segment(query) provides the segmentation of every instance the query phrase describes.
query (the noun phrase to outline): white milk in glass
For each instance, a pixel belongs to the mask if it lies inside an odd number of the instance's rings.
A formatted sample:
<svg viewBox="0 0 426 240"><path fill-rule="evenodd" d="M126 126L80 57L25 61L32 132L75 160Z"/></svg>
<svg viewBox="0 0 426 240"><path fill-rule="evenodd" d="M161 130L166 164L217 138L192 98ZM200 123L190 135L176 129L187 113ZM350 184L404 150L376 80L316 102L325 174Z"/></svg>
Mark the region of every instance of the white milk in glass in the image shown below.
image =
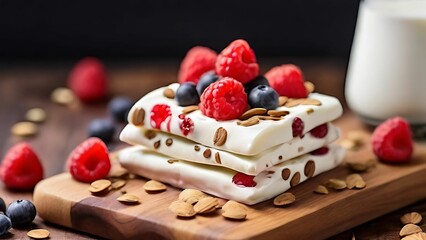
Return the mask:
<svg viewBox="0 0 426 240"><path fill-rule="evenodd" d="M390 117L399 116L406 118L413 125L426 125L426 0L368 0L361 1L355 34L347 73L345 93L349 107L366 121L371 124L376 124Z"/></svg>

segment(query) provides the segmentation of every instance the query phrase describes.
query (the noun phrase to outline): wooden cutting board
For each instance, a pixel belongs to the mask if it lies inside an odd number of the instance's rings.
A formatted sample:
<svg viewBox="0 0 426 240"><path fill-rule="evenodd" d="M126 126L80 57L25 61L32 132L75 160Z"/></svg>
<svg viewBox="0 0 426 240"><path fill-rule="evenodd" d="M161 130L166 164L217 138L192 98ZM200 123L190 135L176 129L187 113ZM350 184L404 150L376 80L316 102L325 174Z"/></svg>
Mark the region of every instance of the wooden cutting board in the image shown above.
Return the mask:
<svg viewBox="0 0 426 240"><path fill-rule="evenodd" d="M319 195L312 192L316 186L331 178L343 179L352 172L343 165L297 186L290 190L297 198L296 202L285 208L275 208L270 200L250 207L247 221L226 221L220 214L220 210L211 215L199 215L191 219L176 218L167 208L177 198L180 190L169 186L165 192L150 195L143 190L144 179L132 179L120 190L112 191L104 196L92 196L88 190L88 184L77 182L67 173L60 174L44 180L38 184L34 192L34 199L39 215L47 221L99 236L114 239L306 239L323 239L336 234L387 213L415 202L426 197L424 189L426 182L426 145L416 144L412 162L404 165L388 165L380 163L369 171L361 174L367 183L367 188L359 190L330 191L329 195ZM353 115L346 115L335 123L342 128L343 138L352 130L362 131L365 144L359 151L349 151L345 160L362 160L374 157L369 146L370 131L363 126ZM138 205L124 205L116 200L123 190L140 197L142 203Z"/></svg>

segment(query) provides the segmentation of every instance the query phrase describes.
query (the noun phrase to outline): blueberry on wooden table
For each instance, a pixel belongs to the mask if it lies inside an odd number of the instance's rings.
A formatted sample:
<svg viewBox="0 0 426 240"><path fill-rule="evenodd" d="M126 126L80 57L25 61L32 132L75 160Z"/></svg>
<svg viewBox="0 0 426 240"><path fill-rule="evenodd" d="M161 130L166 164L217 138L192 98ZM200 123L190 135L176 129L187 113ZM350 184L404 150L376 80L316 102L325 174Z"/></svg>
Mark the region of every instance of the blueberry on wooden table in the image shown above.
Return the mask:
<svg viewBox="0 0 426 240"><path fill-rule="evenodd" d="M0 197L0 211L4 213L6 212L6 205L4 200Z"/></svg>
<svg viewBox="0 0 426 240"><path fill-rule="evenodd" d="M9 205L6 211L6 214L10 219L14 228L21 228L29 226L33 221L36 215L36 209L33 203L27 200L16 200Z"/></svg>
<svg viewBox="0 0 426 240"><path fill-rule="evenodd" d="M124 96L117 96L119 97L115 97L109 102L108 107L108 109L114 119L119 122L126 122L128 113L133 105L133 101L129 98Z"/></svg>
<svg viewBox="0 0 426 240"><path fill-rule="evenodd" d="M115 126L114 122L110 119L106 118L99 118L91 121L88 128L88 136L91 137L96 137L100 138L103 142L107 143L111 142L115 132Z"/></svg>
<svg viewBox="0 0 426 240"><path fill-rule="evenodd" d="M2 236L6 234L12 226L12 222L11 222L10 218L3 214L0 214L0 236Z"/></svg>

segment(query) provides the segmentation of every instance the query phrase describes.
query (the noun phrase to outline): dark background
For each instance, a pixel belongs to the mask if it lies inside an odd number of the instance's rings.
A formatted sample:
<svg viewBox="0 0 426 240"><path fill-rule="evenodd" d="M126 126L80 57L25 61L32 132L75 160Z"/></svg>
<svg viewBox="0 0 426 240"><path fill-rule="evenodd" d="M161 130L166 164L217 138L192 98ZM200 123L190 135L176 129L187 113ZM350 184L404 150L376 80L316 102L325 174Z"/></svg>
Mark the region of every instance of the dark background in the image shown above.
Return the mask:
<svg viewBox="0 0 426 240"><path fill-rule="evenodd" d="M170 1L151 0L133 1L71 1L49 0L6 1L0 0L0 60L69 59L75 59L88 55L109 59L129 59L182 58L187 50L194 45L204 45L219 51L234 39L241 38L247 39L259 57L329 57L347 59L350 51L359 3L359 0L303 0L223 1L182 0Z"/></svg>

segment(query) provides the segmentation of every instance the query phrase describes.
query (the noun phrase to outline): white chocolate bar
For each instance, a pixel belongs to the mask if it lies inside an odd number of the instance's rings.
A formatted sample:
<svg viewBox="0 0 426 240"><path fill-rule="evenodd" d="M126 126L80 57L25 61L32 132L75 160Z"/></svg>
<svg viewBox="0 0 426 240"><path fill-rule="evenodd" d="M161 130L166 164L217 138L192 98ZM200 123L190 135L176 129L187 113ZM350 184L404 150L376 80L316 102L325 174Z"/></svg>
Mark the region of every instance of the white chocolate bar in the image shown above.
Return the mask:
<svg viewBox="0 0 426 240"><path fill-rule="evenodd" d="M129 172L170 184L180 188L194 188L202 191L222 198L229 199L252 205L272 198L281 193L286 191L291 187L306 180L311 177L334 168L340 164L344 155L344 149L336 145L330 145L328 153L321 155L316 155L306 154L296 158L274 166L260 173L252 179L256 185L252 187L245 187L234 183L233 179L237 172L223 167L211 166L203 164L192 163L184 160L177 160L139 146L127 148L121 151L119 155L120 162ZM240 177L243 174L238 173Z"/></svg>
<svg viewBox="0 0 426 240"><path fill-rule="evenodd" d="M199 110L186 114L184 118L190 118L194 125L191 131L185 137L185 132L181 130L180 126L184 120L181 115L184 108L177 105L176 100L165 97L163 94L165 87L154 90L143 97L132 107L128 117L130 123L134 122L135 118L143 118L144 127L148 129L155 129L181 136L203 145L243 155L256 155L274 146L293 140L292 125L293 120L297 117L301 119L304 123L304 134L317 126L331 121L339 117L342 113L342 107L340 103L336 98L317 93L311 93L308 98L317 100L321 102L321 106L313 105L300 105L292 107L279 107L275 110L280 110L289 111L289 114L277 121L269 120L261 120L258 124L246 127L237 124L238 120L218 121L202 114ZM220 128L225 129L227 134L226 142L222 145L214 145L214 139L215 133ZM167 108L168 115L155 111L154 115L152 109L156 106L162 106ZM175 83L167 86L175 91L180 85ZM154 121L159 119L158 115L163 117L160 121Z"/></svg>
<svg viewBox="0 0 426 240"><path fill-rule="evenodd" d="M253 156L242 155L204 146L179 136L160 131L148 130L143 127L136 127L130 124L125 127L119 136L121 140L132 145L142 145L150 149L171 157L204 164L223 166L250 175L255 175L272 166L290 159L304 154L319 148L332 142L338 138L339 134L339 130L328 122L328 132L326 136L322 138L316 138L309 133L305 134L303 138L297 137L288 142L273 147Z"/></svg>

